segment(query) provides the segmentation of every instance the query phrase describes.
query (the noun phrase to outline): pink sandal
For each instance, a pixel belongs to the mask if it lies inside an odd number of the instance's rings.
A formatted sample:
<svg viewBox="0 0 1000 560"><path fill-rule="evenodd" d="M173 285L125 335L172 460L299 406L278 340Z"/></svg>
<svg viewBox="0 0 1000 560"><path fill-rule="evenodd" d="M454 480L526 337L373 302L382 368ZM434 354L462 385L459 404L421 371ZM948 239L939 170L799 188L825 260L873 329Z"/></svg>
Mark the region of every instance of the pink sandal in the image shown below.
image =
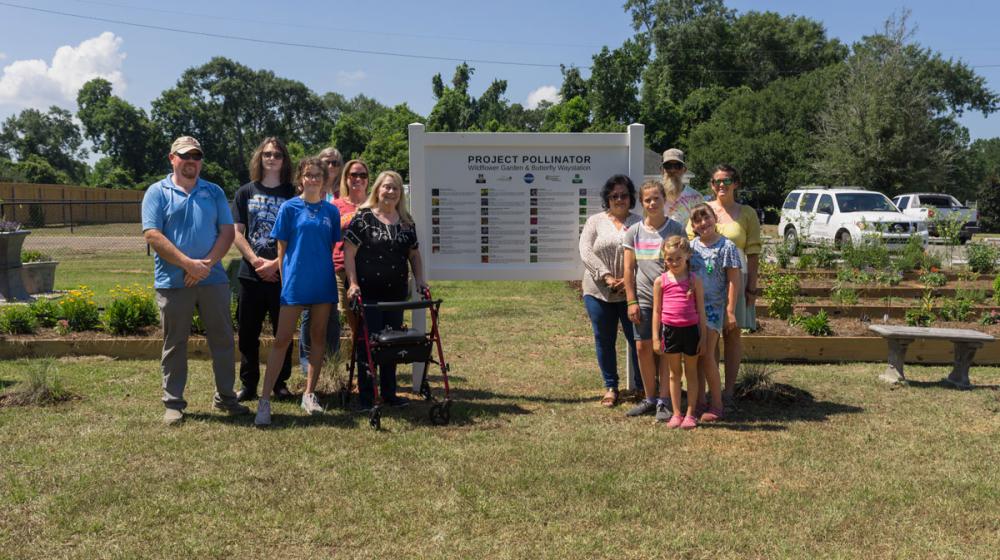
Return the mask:
<svg viewBox="0 0 1000 560"><path fill-rule="evenodd" d="M697 427L697 419L691 415L686 415L680 425L680 429L689 430L693 429Z"/></svg>

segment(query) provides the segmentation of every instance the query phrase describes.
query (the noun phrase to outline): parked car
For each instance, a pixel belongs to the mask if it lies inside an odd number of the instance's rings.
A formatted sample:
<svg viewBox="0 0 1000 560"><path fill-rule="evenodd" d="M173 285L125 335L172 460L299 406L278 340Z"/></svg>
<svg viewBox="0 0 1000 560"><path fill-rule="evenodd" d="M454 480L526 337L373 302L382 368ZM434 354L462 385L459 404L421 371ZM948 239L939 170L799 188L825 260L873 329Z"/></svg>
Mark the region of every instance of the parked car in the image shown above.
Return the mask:
<svg viewBox="0 0 1000 560"><path fill-rule="evenodd" d="M904 245L914 236L920 236L925 246L929 237L925 220L903 215L884 194L857 187L838 187L812 186L796 189L789 193L783 203L778 232L794 252L800 243L810 245L830 243L839 248L845 244L855 243L866 238L879 237L889 248L898 248Z"/></svg>
<svg viewBox="0 0 1000 560"><path fill-rule="evenodd" d="M909 216L917 217L926 220L930 237L939 237L937 222L943 220L957 220L961 222L960 242L964 244L971 239L973 235L979 231L977 210L969 208L962 204L953 196L941 193L907 193L893 198L893 202L901 212Z"/></svg>

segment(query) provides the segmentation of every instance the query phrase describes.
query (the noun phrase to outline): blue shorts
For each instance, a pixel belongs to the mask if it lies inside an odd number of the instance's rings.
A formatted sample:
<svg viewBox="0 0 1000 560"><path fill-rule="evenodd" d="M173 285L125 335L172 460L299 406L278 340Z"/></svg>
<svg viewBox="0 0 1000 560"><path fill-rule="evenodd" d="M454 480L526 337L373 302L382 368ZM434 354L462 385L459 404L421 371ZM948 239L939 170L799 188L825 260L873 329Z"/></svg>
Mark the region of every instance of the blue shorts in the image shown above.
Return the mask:
<svg viewBox="0 0 1000 560"><path fill-rule="evenodd" d="M634 335L635 340L640 340L645 341L652 340L652 314L653 310L649 308L640 307L640 321L638 325L633 325L635 336Z"/></svg>

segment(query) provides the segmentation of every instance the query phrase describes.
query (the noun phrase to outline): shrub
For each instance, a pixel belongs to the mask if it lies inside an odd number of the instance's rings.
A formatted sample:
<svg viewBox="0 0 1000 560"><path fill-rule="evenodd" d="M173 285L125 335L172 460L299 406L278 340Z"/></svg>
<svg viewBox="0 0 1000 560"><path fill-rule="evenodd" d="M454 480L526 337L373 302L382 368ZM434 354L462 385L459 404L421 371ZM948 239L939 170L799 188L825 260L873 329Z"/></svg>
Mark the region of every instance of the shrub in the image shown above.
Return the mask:
<svg viewBox="0 0 1000 560"><path fill-rule="evenodd" d="M55 326L59 318L59 305L54 301L50 299L38 298L28 306L37 320L39 325L43 327L50 328Z"/></svg>
<svg viewBox="0 0 1000 560"><path fill-rule="evenodd" d="M93 299L93 291L85 286L81 286L76 289L70 291L60 301L60 314L67 322L68 328L72 331L81 331L92 330L99 326L100 322L99 310Z"/></svg>
<svg viewBox="0 0 1000 560"><path fill-rule="evenodd" d="M991 244L984 242L971 242L966 245L966 252L968 264L972 271L980 273L991 273L995 272L1000 249Z"/></svg>
<svg viewBox="0 0 1000 560"><path fill-rule="evenodd" d="M812 336L831 336L833 333L829 323L829 318L824 309L813 315L797 315L792 317L789 322L800 327Z"/></svg>
<svg viewBox="0 0 1000 560"><path fill-rule="evenodd" d="M986 301L988 297L985 290L976 289L957 288L955 294L954 298L967 300L977 304Z"/></svg>
<svg viewBox="0 0 1000 560"><path fill-rule="evenodd" d="M38 251L30 250L23 250L21 254L21 263L46 262L50 262L54 260L51 256L42 253Z"/></svg>
<svg viewBox="0 0 1000 560"><path fill-rule="evenodd" d="M869 238L860 241L857 243L847 244L841 247L842 256L844 260L849 266L859 269L870 267L877 269L885 268L889 265L890 261L889 251L880 238Z"/></svg>
<svg viewBox="0 0 1000 560"><path fill-rule="evenodd" d="M921 284L928 287L939 287L944 286L947 282L947 278L943 273L937 272L926 272L921 274L918 279Z"/></svg>
<svg viewBox="0 0 1000 560"><path fill-rule="evenodd" d="M833 247L827 243L820 243L815 249L813 253L817 267L827 269L832 268L836 260L836 253Z"/></svg>
<svg viewBox="0 0 1000 560"><path fill-rule="evenodd" d="M992 311L984 313L981 317L979 321L980 325L994 325L1000 323L1000 313L993 309Z"/></svg>
<svg viewBox="0 0 1000 560"><path fill-rule="evenodd" d="M814 255L809 253L802 253L799 257L796 268L800 270L807 270L812 269L816 267Z"/></svg>
<svg viewBox="0 0 1000 560"><path fill-rule="evenodd" d="M993 300L995 305L1000 305L1000 276L997 276L993 282Z"/></svg>
<svg viewBox="0 0 1000 560"><path fill-rule="evenodd" d="M29 306L25 305L8 305L0 309L0 332L8 334L33 334L37 329L38 323Z"/></svg>
<svg viewBox="0 0 1000 560"><path fill-rule="evenodd" d="M117 286L110 292L114 298L106 309L104 317L105 328L111 333L121 335L136 334L144 328L158 324L158 309L152 294L138 286L124 288Z"/></svg>
<svg viewBox="0 0 1000 560"><path fill-rule="evenodd" d="M920 307L908 309L905 314L905 321L908 326L920 326L925 327L931 324L936 318L933 312L934 301L933 293L928 289L922 297Z"/></svg>
<svg viewBox="0 0 1000 560"><path fill-rule="evenodd" d="M793 254L788 245L783 240L775 246L775 258L777 263L780 268L788 268Z"/></svg>
<svg viewBox="0 0 1000 560"><path fill-rule="evenodd" d="M927 268L927 253L924 248L921 236L914 236L909 238L908 242L898 254L895 262L898 268L905 271L915 270L923 268Z"/></svg>
<svg viewBox="0 0 1000 560"><path fill-rule="evenodd" d="M763 297L768 300L769 306L769 312L771 316L782 319L788 319L791 315L793 310L795 297L799 290L799 281L794 275L788 274L777 274L770 278L764 288Z"/></svg>
<svg viewBox="0 0 1000 560"><path fill-rule="evenodd" d="M955 297L945 300L939 312L942 319L949 321L966 321L972 316L974 302L968 299Z"/></svg>
<svg viewBox="0 0 1000 560"><path fill-rule="evenodd" d="M856 290L852 288L840 286L838 283L831 292L831 301L838 305L853 305L858 303L859 297Z"/></svg>

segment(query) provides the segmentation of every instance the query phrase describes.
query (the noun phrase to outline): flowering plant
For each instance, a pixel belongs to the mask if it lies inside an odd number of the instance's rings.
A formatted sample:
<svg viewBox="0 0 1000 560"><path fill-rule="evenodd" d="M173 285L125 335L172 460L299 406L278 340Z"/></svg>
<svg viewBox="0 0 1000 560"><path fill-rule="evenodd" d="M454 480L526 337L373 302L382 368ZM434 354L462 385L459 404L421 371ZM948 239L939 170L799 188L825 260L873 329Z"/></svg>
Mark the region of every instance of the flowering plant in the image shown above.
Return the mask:
<svg viewBox="0 0 1000 560"><path fill-rule="evenodd" d="M4 219L0 219L0 233L11 233L16 232L21 230L22 225L20 222L9 220Z"/></svg>

